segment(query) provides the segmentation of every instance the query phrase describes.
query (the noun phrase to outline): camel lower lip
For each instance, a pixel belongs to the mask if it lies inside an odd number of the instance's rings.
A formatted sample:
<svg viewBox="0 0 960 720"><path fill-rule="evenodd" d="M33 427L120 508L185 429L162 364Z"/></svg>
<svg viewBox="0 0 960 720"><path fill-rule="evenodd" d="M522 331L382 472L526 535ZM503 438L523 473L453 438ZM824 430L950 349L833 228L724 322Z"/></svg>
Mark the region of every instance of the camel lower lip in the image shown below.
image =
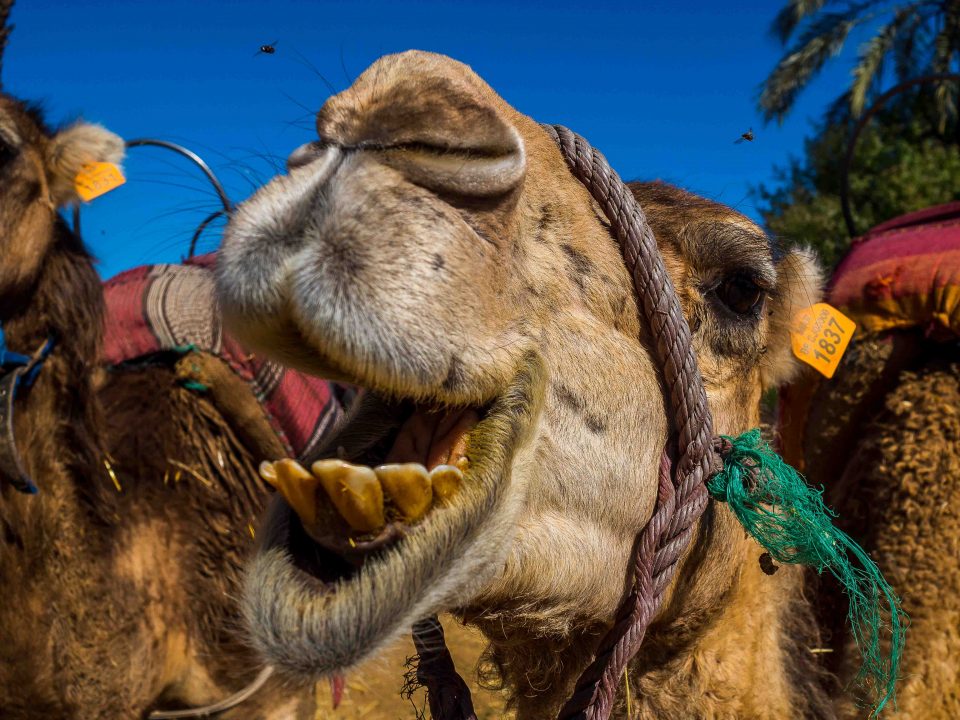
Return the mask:
<svg viewBox="0 0 960 720"><path fill-rule="evenodd" d="M379 530L365 533L352 530L330 505L319 524L323 529L322 533L307 527L295 509L282 495L275 498L270 523L287 528L286 538L278 546L287 551L295 567L319 582L323 593L336 593L339 586L349 583L368 560L374 563L376 556L418 532L429 532L431 522L442 522L443 508L435 506L414 523L396 519L388 522ZM426 458L431 453L429 437L424 447L420 447L422 438L403 438L392 422L383 427L379 437L367 435L368 447L351 448L356 455L338 442L341 435L350 433L353 425L365 423L362 419L348 420L326 447L336 449L340 459L364 468L396 460L398 454L413 454L427 465L438 465ZM441 425L444 421L436 419L418 422L418 416L433 416L434 412L404 408L391 417L392 421L402 418L401 427L428 422ZM474 410L464 409L444 414L456 418ZM465 483L472 480L469 469L465 469ZM440 520L433 518L439 512Z"/></svg>
<svg viewBox="0 0 960 720"><path fill-rule="evenodd" d="M348 455L346 448L336 443L338 457L318 459L308 469L292 458L260 463L261 477L274 487L299 517L304 530L320 546L351 561L362 561L368 553L385 547L413 531L430 513L455 501L469 466L469 436L485 414L483 410L467 407L438 410L428 407L416 407L403 421L397 431L385 425L381 438L372 435L373 446L358 457ZM338 435L349 432L351 426L362 422L354 413Z"/></svg>
<svg viewBox="0 0 960 720"><path fill-rule="evenodd" d="M532 356L509 386L491 405L470 434L470 463L461 490L452 503L432 509L419 523L398 533L395 539L352 557L318 545L304 530L297 515L277 497L260 532L261 546L248 577L245 592L245 613L254 641L268 661L289 677L308 680L349 669L407 631L419 618L467 603L497 573L510 544L483 542L484 531L492 525L504 526L509 512L504 508L516 451L524 444L534 415L539 412L543 391L543 374L539 358ZM384 440L410 409L370 396L330 442L333 449L343 447L347 457L361 458L382 448ZM379 422L382 427L372 433L366 421Z"/></svg>

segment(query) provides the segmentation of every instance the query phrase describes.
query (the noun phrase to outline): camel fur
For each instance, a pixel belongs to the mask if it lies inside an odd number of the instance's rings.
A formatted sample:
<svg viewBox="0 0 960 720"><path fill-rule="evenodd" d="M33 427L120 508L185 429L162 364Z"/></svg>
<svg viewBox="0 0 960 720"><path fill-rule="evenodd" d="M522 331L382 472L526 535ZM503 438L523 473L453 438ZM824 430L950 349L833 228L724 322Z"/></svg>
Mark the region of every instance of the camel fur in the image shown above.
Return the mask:
<svg viewBox="0 0 960 720"><path fill-rule="evenodd" d="M487 634L491 662L522 720L554 717L628 590L631 547L653 510L658 459L670 432L658 370L652 364L630 277L606 220L539 124L510 107L468 67L443 56L413 51L380 59L344 92L329 99L317 114L317 139L292 153L287 170L238 208L226 232L218 267L219 296L232 330L252 346L300 369L367 387L366 403L331 442L329 452L352 458L351 442L371 432L370 415L388 423L406 407L472 408L483 416L470 435L470 469L457 501L434 509L393 546L350 569L312 544L289 507L278 501L266 522L267 534L247 581L246 615L257 648L291 680L303 682L361 664L430 612L449 610ZM831 718L835 712L813 650L821 646L800 569L784 567L772 576L761 572L759 549L724 506L708 507L658 616L630 670L634 718ZM758 425L760 393L794 374L787 329L794 313L819 297L819 269L807 253L777 248L758 226L731 209L659 182L631 186L648 216L689 323L718 433L735 434Z"/></svg>

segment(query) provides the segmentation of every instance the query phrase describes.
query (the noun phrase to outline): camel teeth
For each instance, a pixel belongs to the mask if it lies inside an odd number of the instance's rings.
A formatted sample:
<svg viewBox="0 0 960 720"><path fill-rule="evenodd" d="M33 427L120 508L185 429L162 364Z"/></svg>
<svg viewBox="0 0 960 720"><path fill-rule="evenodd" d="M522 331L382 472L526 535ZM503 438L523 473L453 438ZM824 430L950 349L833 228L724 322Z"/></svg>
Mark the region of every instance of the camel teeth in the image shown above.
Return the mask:
<svg viewBox="0 0 960 720"><path fill-rule="evenodd" d="M430 479L434 496L440 501L445 503L451 501L461 488L463 481L463 472L460 468L450 465L439 465L430 471Z"/></svg>
<svg viewBox="0 0 960 720"><path fill-rule="evenodd" d="M387 464L376 467L374 471L384 490L407 521L416 521L425 515L433 502L433 491L429 475L425 467L418 463L405 463L401 464Z"/></svg>
<svg viewBox="0 0 960 720"><path fill-rule="evenodd" d="M318 480L338 512L354 531L367 533L377 531L385 526L383 491L374 471L370 467L356 465L337 459L315 461L311 467L312 473Z"/></svg>
<svg viewBox="0 0 960 720"><path fill-rule="evenodd" d="M265 462L260 465L260 476L278 491L297 514L306 528L313 529L317 521L317 509L316 494L319 482L309 471L293 459L283 459L273 463Z"/></svg>
<svg viewBox="0 0 960 720"><path fill-rule="evenodd" d="M259 467L259 473L262 479L275 488L277 487L277 474L273 462L263 461Z"/></svg>

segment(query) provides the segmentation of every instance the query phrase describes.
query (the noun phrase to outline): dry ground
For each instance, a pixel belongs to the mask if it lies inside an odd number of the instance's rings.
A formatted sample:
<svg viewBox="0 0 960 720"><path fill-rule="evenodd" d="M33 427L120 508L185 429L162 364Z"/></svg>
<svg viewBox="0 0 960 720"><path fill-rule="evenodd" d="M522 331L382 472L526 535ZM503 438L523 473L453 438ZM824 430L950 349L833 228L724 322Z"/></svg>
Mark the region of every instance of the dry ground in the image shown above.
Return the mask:
<svg viewBox="0 0 960 720"><path fill-rule="evenodd" d="M317 709L316 720L410 720L418 717L417 708L424 708L424 692L418 689L411 700L401 697L400 692L404 682L405 660L415 652L412 642L409 638L346 676L346 685L341 705L333 711L329 686L326 682L317 685ZM486 644L479 632L464 627L445 616L443 623L449 646L459 672L469 684L473 697L478 720L491 720L513 717L504 710L504 699L502 694L479 688L475 669L480 655Z"/></svg>

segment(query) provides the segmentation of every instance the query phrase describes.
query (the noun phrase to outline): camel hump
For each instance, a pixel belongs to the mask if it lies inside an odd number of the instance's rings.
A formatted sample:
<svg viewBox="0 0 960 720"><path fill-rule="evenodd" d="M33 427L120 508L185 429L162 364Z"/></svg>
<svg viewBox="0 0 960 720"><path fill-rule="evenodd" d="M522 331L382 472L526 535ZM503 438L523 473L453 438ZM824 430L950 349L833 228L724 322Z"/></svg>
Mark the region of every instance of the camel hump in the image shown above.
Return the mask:
<svg viewBox="0 0 960 720"><path fill-rule="evenodd" d="M922 328L928 337L943 341L960 339L960 202L953 202L901 216L877 226L857 240L837 269L831 282L829 301L844 310L858 325L864 336L895 329Z"/></svg>

